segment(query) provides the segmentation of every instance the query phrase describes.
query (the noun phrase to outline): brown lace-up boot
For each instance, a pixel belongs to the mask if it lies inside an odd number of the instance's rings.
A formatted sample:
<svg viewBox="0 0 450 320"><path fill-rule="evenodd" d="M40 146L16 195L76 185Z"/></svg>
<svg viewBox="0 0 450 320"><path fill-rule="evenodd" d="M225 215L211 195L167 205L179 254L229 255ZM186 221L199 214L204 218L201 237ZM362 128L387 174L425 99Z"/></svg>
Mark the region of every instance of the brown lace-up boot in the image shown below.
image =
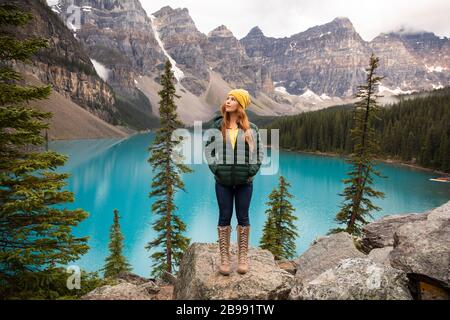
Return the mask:
<svg viewBox="0 0 450 320"><path fill-rule="evenodd" d="M228 275L231 273L230 260L230 242L231 230L231 226L218 226L219 247L220 251L220 261L219 272L223 275Z"/></svg>
<svg viewBox="0 0 450 320"><path fill-rule="evenodd" d="M238 267L237 272L241 274L243 274L247 273L249 268L248 263L248 250L249 236L250 226L242 226L238 225L237 229L238 251Z"/></svg>

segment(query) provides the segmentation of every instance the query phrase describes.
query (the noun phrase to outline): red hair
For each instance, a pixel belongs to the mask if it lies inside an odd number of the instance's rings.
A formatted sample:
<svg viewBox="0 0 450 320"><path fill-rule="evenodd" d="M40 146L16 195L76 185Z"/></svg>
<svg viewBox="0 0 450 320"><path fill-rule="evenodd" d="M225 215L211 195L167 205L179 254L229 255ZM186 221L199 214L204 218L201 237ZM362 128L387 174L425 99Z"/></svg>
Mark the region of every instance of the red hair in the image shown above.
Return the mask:
<svg viewBox="0 0 450 320"><path fill-rule="evenodd" d="M250 129L250 123L248 119L248 117L245 111L242 106L238 104L237 112L238 118L237 122L239 127L245 132ZM230 116L228 112L226 112L226 106L224 102L221 107L221 113L223 117L223 119L221 129L222 134L224 141L226 138L226 129L229 128L230 124ZM254 142L252 136L253 135L247 134L245 136L245 141L249 144L250 150L250 151L254 150Z"/></svg>

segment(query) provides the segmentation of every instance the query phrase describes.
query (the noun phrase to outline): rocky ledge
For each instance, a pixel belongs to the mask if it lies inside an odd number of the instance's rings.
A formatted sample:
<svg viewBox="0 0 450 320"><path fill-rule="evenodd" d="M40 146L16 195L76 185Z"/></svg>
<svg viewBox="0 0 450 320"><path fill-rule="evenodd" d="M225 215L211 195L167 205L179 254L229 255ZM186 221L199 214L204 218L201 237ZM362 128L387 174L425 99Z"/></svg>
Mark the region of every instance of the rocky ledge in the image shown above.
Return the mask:
<svg viewBox="0 0 450 320"><path fill-rule="evenodd" d="M154 279L147 279L131 273L122 273L114 280L115 284L102 286L95 289L82 297L81 300L172 300L174 279L171 275L167 275L165 278L156 280Z"/></svg>
<svg viewBox="0 0 450 320"><path fill-rule="evenodd" d="M367 225L364 229L362 238L357 239L346 233L335 234L320 238L313 243L310 248L294 261L275 261L273 256L269 251L251 247L249 251L250 271L244 275L236 274L236 245L231 245L233 274L226 277L218 273L219 254L218 244L193 243L184 255L176 278L169 275L163 280L152 281L132 275L122 276L117 285L98 288L84 297L86 299L182 299L197 300L220 299L250 299L273 300L281 299L300 300L401 300L424 299L450 299L450 201L440 207L423 213L386 217Z"/></svg>
<svg viewBox="0 0 450 320"><path fill-rule="evenodd" d="M241 275L236 272L237 266L236 255L236 244L231 247L233 273L229 276L222 276L218 271L219 258L218 251L218 245L214 244L206 244L194 243L184 255L180 268L179 273L174 290L174 299L199 299L203 300L208 299L260 299L264 300L271 299L277 300L282 299L287 299L294 279L293 275L279 267L275 262L273 255L268 251L254 248L250 248L248 256L251 266L247 274Z"/></svg>

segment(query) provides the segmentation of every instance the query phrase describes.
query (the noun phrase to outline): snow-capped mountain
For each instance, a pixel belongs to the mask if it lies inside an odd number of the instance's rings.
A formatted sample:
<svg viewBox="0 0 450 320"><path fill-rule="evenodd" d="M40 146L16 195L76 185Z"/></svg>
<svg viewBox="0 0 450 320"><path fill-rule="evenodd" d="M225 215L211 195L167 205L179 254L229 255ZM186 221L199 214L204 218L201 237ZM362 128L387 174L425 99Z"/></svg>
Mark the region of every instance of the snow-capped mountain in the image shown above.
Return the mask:
<svg viewBox="0 0 450 320"><path fill-rule="evenodd" d="M349 19L341 16L326 24L314 27L289 37L277 38L266 37L258 27L254 27L244 38L238 40L226 26L220 25L206 35L198 30L187 9L164 7L153 13L146 13L138 0L60 0L54 9L65 22L69 18L67 10L71 5L80 8L80 28L76 30L76 36L86 49L95 66L101 65L108 73L107 81L115 90L123 95L137 97L137 88L147 95L156 114L158 101L158 78L166 59L171 60L178 83L177 87L182 96L180 112L183 121L206 120L216 112L221 98L229 88L245 87L256 100L249 109L260 115L276 115L293 114L351 101L357 88L365 79L365 71L372 51L380 58L379 74L385 76L379 90L386 95L404 94L415 91L439 88L450 84L450 41L447 37L440 38L431 33L408 34L403 32L381 34L370 42L363 41Z"/></svg>

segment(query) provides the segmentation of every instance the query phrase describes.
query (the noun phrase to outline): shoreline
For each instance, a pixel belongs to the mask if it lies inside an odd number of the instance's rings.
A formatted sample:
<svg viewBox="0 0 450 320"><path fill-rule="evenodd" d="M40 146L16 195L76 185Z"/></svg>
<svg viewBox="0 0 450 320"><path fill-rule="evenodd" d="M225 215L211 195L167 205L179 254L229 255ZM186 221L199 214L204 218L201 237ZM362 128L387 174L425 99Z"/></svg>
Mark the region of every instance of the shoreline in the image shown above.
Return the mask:
<svg viewBox="0 0 450 320"><path fill-rule="evenodd" d="M397 165L428 172L442 175L446 176L450 176L450 172L446 172L435 169L423 167L419 165L415 164L408 163L400 160L394 159L375 158L375 161L384 162L382 163ZM345 158L345 155L337 153L331 152L309 151L295 150L287 148L280 148L279 149L284 151L291 152L307 154L334 157ZM265 147L271 147L269 144Z"/></svg>
<svg viewBox="0 0 450 320"><path fill-rule="evenodd" d="M123 130L125 135L123 136L109 136L89 137L74 137L62 139L60 138L50 138L49 137L48 142L64 141L87 140L95 140L116 139L125 139L133 137L135 135L149 133L154 132L156 131L151 130L151 129L139 131L131 129L128 128L127 130Z"/></svg>
<svg viewBox="0 0 450 320"><path fill-rule="evenodd" d="M398 165L410 168L428 172L445 176L450 177L450 172L446 172L435 169L423 167L419 165L415 164L408 163L400 160L395 159L391 159L375 158L375 161L379 161L388 164L394 165ZM309 151L296 150L288 148L283 148L279 147L280 150L290 152L300 153L307 154L324 156L333 157L345 158L345 155L338 153L331 152ZM117 137L117 138L127 139L135 135L149 133L156 131L148 128L147 130L137 131L132 132L130 129L127 136L123 137ZM116 137L106 137L102 138L88 138L68 139L71 140L86 140L109 139L115 139ZM59 141L67 141L67 139L49 139L48 142ZM267 148L271 148L271 145L263 145Z"/></svg>

